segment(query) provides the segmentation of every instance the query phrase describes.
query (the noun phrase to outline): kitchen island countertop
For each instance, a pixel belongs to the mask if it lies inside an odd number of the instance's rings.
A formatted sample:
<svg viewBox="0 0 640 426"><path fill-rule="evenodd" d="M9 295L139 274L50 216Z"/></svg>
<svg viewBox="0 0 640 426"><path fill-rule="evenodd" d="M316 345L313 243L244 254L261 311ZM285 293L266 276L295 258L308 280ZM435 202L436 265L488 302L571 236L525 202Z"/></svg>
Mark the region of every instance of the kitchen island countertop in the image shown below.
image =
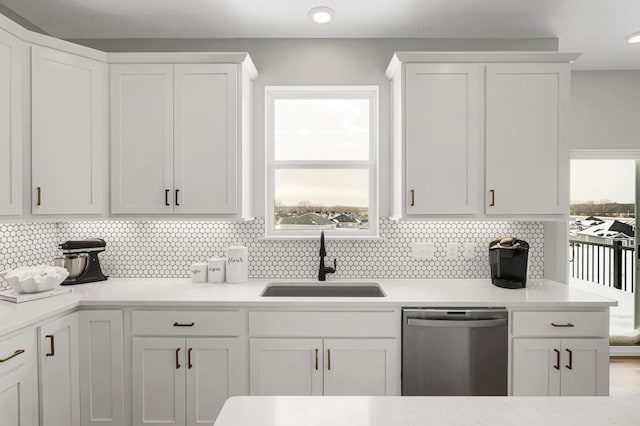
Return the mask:
<svg viewBox="0 0 640 426"><path fill-rule="evenodd" d="M457 306L474 307L493 307L547 309L603 309L617 305L617 301L549 280L529 280L527 288L514 290L496 287L487 279L380 279L338 280L326 281L326 284L357 282L378 282L387 297L260 297L262 291L269 282L285 283L289 281L300 282L313 280L255 279L243 284L227 284L193 283L184 278L111 278L106 281L73 286L73 293L19 304L0 301L0 334L4 334L55 315L81 307L112 309L129 307L198 308L232 308L273 307L281 308L392 309L403 307L453 307Z"/></svg>
<svg viewBox="0 0 640 426"><path fill-rule="evenodd" d="M526 426L533 425L557 426L586 425L638 425L637 407L640 402L638 397L383 397L347 396L314 397L301 396L241 396L228 399L216 421L215 426L362 426L389 426L394 425L413 426L434 424L451 426L484 425Z"/></svg>

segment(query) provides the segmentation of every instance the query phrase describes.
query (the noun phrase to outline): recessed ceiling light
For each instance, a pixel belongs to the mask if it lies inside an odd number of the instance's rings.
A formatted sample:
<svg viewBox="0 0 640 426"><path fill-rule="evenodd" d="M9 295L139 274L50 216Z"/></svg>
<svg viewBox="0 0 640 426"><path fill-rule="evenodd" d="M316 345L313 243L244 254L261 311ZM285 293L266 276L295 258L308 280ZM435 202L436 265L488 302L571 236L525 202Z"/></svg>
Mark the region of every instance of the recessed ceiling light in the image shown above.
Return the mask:
<svg viewBox="0 0 640 426"><path fill-rule="evenodd" d="M640 31L631 34L628 36L627 37L627 42L632 44L639 43L640 43Z"/></svg>
<svg viewBox="0 0 640 426"><path fill-rule="evenodd" d="M310 9L308 14L311 19L316 23L321 24L326 24L330 22L335 15L335 11L329 7L323 6L318 6Z"/></svg>

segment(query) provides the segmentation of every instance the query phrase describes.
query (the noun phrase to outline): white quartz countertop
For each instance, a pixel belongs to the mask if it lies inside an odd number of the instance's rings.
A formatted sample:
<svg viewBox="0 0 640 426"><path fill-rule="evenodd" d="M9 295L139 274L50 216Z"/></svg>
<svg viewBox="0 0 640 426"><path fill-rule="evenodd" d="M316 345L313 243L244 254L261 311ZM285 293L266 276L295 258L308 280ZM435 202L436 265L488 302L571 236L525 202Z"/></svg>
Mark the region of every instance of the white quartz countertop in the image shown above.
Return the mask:
<svg viewBox="0 0 640 426"><path fill-rule="evenodd" d="M227 400L214 426L322 426L330 426L451 425L500 425L517 426L542 425L548 426L595 425L638 425L637 407L640 402L639 397L369 397L357 396L335 397L283 397L241 396Z"/></svg>
<svg viewBox="0 0 640 426"><path fill-rule="evenodd" d="M420 279L340 280L339 283L358 282L378 282L387 297L260 297L261 292L269 282L287 283L288 280L270 279L266 280L255 280L242 284L227 284L193 283L184 278L111 278L107 281L73 286L73 293L17 304L0 300L0 334L34 323L50 316L82 306L101 308L143 307L148 306L169 307L224 307L228 308L271 307L287 308L316 307L344 309L357 308L440 307L449 306L565 309L570 308L604 308L617 305L617 301L548 280L529 280L525 289L504 289L492 285L489 279ZM325 281L328 286L339 281ZM306 280L289 280L298 282Z"/></svg>

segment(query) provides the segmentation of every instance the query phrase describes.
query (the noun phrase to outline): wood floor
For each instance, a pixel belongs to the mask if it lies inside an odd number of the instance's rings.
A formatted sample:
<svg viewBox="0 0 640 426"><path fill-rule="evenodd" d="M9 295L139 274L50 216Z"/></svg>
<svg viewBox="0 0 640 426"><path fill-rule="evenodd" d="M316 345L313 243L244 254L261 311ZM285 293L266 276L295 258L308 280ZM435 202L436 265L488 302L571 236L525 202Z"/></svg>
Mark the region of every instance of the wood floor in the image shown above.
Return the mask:
<svg viewBox="0 0 640 426"><path fill-rule="evenodd" d="M640 397L640 357L612 357L610 360L610 396L636 396Z"/></svg>

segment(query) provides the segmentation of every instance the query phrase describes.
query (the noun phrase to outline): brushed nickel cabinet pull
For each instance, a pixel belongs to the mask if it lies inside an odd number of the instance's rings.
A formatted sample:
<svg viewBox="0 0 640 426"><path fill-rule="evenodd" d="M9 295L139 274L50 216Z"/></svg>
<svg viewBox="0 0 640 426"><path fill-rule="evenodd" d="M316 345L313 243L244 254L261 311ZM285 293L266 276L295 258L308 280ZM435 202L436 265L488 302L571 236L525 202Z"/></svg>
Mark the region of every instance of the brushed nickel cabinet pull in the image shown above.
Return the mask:
<svg viewBox="0 0 640 426"><path fill-rule="evenodd" d="M39 206L41 205L41 187L38 186L37 189L37 201L36 205Z"/></svg>
<svg viewBox="0 0 640 426"><path fill-rule="evenodd" d="M178 199L178 195L180 190L179 189L175 189L175 204L176 206L180 206Z"/></svg>
<svg viewBox="0 0 640 426"><path fill-rule="evenodd" d="M556 353L556 364L554 366L555 369L559 370L560 368L560 351L554 348L554 350Z"/></svg>
<svg viewBox="0 0 640 426"><path fill-rule="evenodd" d="M168 196L170 191L169 189L165 189L165 206L169 206L170 205L168 201Z"/></svg>
<svg viewBox="0 0 640 426"><path fill-rule="evenodd" d="M191 356L192 348L189 348L188 351L188 369L191 369L193 366L191 362Z"/></svg>
<svg viewBox="0 0 640 426"><path fill-rule="evenodd" d="M574 324L570 323L561 324L557 324L552 322L551 325L554 327L565 328L569 327L568 328L574 327Z"/></svg>
<svg viewBox="0 0 640 426"><path fill-rule="evenodd" d="M3 359L0 359L0 363L3 363L25 352L25 350L23 349L17 349L13 354Z"/></svg>
<svg viewBox="0 0 640 426"><path fill-rule="evenodd" d="M410 206L415 206L415 190L411 189L413 190L410 190L411 198Z"/></svg>
<svg viewBox="0 0 640 426"><path fill-rule="evenodd" d="M56 355L55 354L54 335L47 335L44 337L50 339L50 349L49 353L46 354L46 357L52 356Z"/></svg>
<svg viewBox="0 0 640 426"><path fill-rule="evenodd" d="M330 349L327 350L328 354L328 370L331 370L331 354Z"/></svg>
<svg viewBox="0 0 640 426"><path fill-rule="evenodd" d="M491 195L491 199L490 206L495 206L495 190L492 189L489 191Z"/></svg>
<svg viewBox="0 0 640 426"><path fill-rule="evenodd" d="M564 349L568 352L569 356L569 364L565 366L567 369L571 370L572 368L572 351L568 349Z"/></svg>
<svg viewBox="0 0 640 426"><path fill-rule="evenodd" d="M176 327L191 327L195 325L195 322L187 323L182 323L174 322L173 326Z"/></svg>
<svg viewBox="0 0 640 426"><path fill-rule="evenodd" d="M319 350L317 349L315 349L315 370L318 370L318 354Z"/></svg>
<svg viewBox="0 0 640 426"><path fill-rule="evenodd" d="M180 348L177 348L176 351L176 355L175 359L176 363L176 369L178 369L182 366L179 363L179 354Z"/></svg>

